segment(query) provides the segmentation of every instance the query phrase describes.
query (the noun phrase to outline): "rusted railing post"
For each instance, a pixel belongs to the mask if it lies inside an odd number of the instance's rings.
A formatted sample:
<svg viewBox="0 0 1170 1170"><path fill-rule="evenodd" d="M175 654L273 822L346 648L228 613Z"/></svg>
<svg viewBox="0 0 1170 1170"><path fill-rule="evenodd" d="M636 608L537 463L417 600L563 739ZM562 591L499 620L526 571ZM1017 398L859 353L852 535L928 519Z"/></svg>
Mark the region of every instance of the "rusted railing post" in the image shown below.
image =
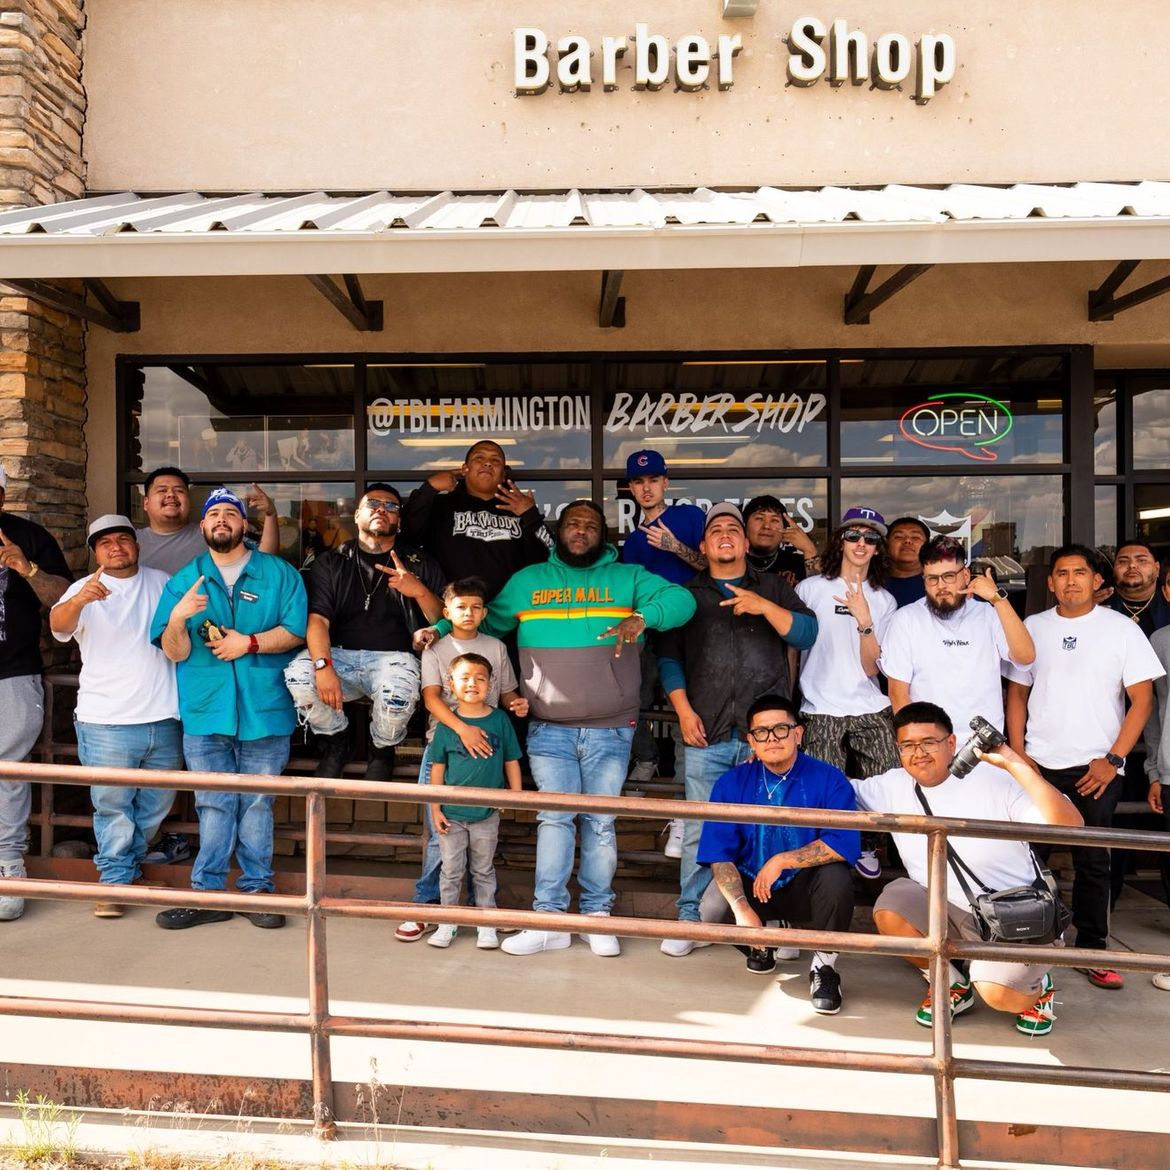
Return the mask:
<svg viewBox="0 0 1170 1170"><path fill-rule="evenodd" d="M331 1041L328 1029L330 1010L328 987L328 959L325 917L320 903L325 894L326 858L326 799L319 792L306 797L306 876L308 989L312 1076L314 1136L324 1140L333 1140L337 1137L331 1059Z"/></svg>
<svg viewBox="0 0 1170 1170"><path fill-rule="evenodd" d="M937 1132L940 1170L957 1170L960 1164L957 1115L952 1064L952 1049L949 960L946 951L948 923L947 840L945 830L935 830L928 834L928 887L929 905L928 936L932 949L929 972L932 1010L932 1029Z"/></svg>
<svg viewBox="0 0 1170 1170"><path fill-rule="evenodd" d="M39 830L39 852L42 857L52 857L55 834L53 822L55 785L42 783L37 786L39 793L39 813L36 819ZM56 764L54 729L55 713L55 686L49 674L42 677L43 697L43 717L42 730L38 745L45 763Z"/></svg>

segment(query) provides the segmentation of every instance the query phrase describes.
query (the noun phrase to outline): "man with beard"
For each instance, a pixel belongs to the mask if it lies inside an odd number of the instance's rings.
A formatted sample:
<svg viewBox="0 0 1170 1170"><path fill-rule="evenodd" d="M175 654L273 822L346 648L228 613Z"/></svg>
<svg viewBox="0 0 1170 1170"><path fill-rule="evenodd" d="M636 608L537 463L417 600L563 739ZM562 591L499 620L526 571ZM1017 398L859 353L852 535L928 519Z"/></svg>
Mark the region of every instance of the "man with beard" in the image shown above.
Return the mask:
<svg viewBox="0 0 1170 1170"><path fill-rule="evenodd" d="M1153 681L1164 674L1160 661L1136 623L1094 603L1102 583L1092 550L1073 544L1055 550L1049 563L1048 589L1056 596L1056 606L1027 618L1026 625L1036 647L1032 665L1009 669L1007 732L1012 749L1036 764L1045 779L1073 802L1088 827L1109 828L1121 789L1126 754L1135 746L1154 707ZM1074 873L1072 908L1078 947L1106 952L1108 945L1110 898L1110 854L1108 848L1072 847ZM1103 965L1080 969L1094 986L1114 990L1123 986L1122 974Z"/></svg>
<svg viewBox="0 0 1170 1170"><path fill-rule="evenodd" d="M1141 539L1131 539L1119 546L1113 562L1114 589L1104 604L1116 612L1136 623L1148 639L1158 629L1170 622L1170 604L1160 588L1161 565L1151 546Z"/></svg>
<svg viewBox="0 0 1170 1170"><path fill-rule="evenodd" d="M207 551L200 525L190 522L190 481L186 473L176 467L160 467L149 473L144 485L143 507L148 523L136 532L142 566L162 570L171 577L193 559ZM263 510L263 524L259 547L262 552L276 554L279 550L279 527L274 502L258 485L252 484L245 498L248 507Z"/></svg>
<svg viewBox="0 0 1170 1170"><path fill-rule="evenodd" d="M0 761L22 761L28 756L41 732L44 716L40 641L42 608L54 605L73 579L57 541L43 527L4 510L8 480L4 468L0 466ZM24 782L0 781L0 877L25 878L26 872L23 859L28 819L31 811L31 785ZM15 920L24 913L24 898L0 895L0 921Z"/></svg>
<svg viewBox="0 0 1170 1170"><path fill-rule="evenodd" d="M344 702L364 697L371 699L370 752L365 779L382 781L391 779L396 747L404 738L420 694L420 666L411 649L414 632L441 617L443 583L438 565L425 553L397 542L401 501L398 491L387 483L370 484L355 510L357 539L315 558L309 575L306 647L285 669L285 680L303 724L312 730L323 750L316 776L340 777L352 751Z"/></svg>
<svg viewBox="0 0 1170 1170"><path fill-rule="evenodd" d="M966 564L965 547L955 538L940 536L927 543L920 553L926 597L898 610L889 622L879 663L889 682L889 695L894 713L910 701L933 701L947 712L962 739L973 716L980 715L997 727L1003 727L1002 661L1026 668L1034 659L1033 640L989 571L974 578Z"/></svg>
<svg viewBox="0 0 1170 1170"><path fill-rule="evenodd" d="M515 574L491 604L480 631L498 638L517 629L523 691L531 706L527 748L533 778L540 792L617 796L624 783L639 705L639 646L646 629L664 630L684 623L694 613L694 601L688 591L636 565L619 564L616 548L606 543L604 511L591 500L577 500L565 507L558 524L555 549L547 564L532 565ZM573 870L577 814L543 809L539 814L534 900L536 911L565 912L569 906L568 882ZM580 912L608 918L614 899L612 880L618 860L613 815L580 814ZM503 942L502 950L515 956L570 947L572 939L568 932L525 930ZM589 933L586 938L595 955L617 956L621 947L613 934Z"/></svg>
<svg viewBox="0 0 1170 1170"><path fill-rule="evenodd" d="M930 538L930 530L924 522L914 516L904 516L890 522L887 543L889 567L885 587L900 608L920 599L926 595L922 578L923 574L920 552Z"/></svg>
<svg viewBox="0 0 1170 1170"><path fill-rule="evenodd" d="M79 761L86 766L178 771L184 765L174 664L148 639L151 621L168 579L165 573L139 565L139 548L129 518L108 514L92 522L87 537L98 567L95 573L71 585L50 613L50 628L59 642L76 640L82 661L75 717ZM90 791L94 809L93 827L98 846L95 862L101 882L110 886L127 885L139 878L147 846L174 802L173 790L93 784ZM94 903L96 918L120 918L124 907L113 900Z"/></svg>
<svg viewBox="0 0 1170 1170"><path fill-rule="evenodd" d="M741 513L732 503L721 503L708 510L701 549L709 566L686 586L696 605L693 619L660 641L660 666L664 689L678 716L685 743L685 794L688 801L707 801L719 776L745 762L751 754L748 711L760 694L787 695L790 688L786 648L807 649L817 637L817 619L782 577L750 568L746 560L747 540ZM701 823L689 819L685 824L680 870L679 921L700 921L700 904L712 874L697 861ZM672 957L684 957L697 945L686 940L664 940L660 950Z"/></svg>
<svg viewBox="0 0 1170 1170"><path fill-rule="evenodd" d="M281 673L296 648L303 644L307 616L305 592L299 573L279 557L248 549L243 543L246 520L245 504L227 488L217 488L203 506L201 527L208 550L183 568L167 583L151 625L151 638L177 666L180 717L184 726L183 751L190 771L280 776L287 763L295 712ZM192 887L205 890L225 890L233 851L241 870L238 888L249 893L273 891L273 838L272 795L195 791L201 847L192 870ZM164 929L182 929L232 918L230 911L178 908L159 913L155 921ZM284 926L283 915L261 912L244 914L256 926L269 929Z"/></svg>
<svg viewBox="0 0 1170 1170"><path fill-rule="evenodd" d="M788 584L795 587L819 561L817 550L808 534L792 519L785 506L776 496L766 494L753 497L743 509L743 514L749 546L747 558L749 565L761 572L771 572L781 575Z"/></svg>
<svg viewBox="0 0 1170 1170"><path fill-rule="evenodd" d="M458 475L449 471L435 472L409 496L403 511L401 527L403 540L422 547L434 556L448 581L475 575L487 584L489 599L496 595L513 574L524 567L545 561L553 544L532 493L520 491L507 476L506 459L502 448L492 440L483 440L470 447Z"/></svg>

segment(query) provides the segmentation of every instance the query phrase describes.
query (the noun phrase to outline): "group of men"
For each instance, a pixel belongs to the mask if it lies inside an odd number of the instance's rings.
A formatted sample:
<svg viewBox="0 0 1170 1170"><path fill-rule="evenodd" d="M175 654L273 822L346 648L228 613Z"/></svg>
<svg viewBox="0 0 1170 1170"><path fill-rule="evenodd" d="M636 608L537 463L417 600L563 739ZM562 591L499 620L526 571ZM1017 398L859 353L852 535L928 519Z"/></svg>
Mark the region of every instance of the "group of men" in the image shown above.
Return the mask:
<svg viewBox="0 0 1170 1170"><path fill-rule="evenodd" d="M850 507L820 553L774 496L702 509L667 502L668 468L658 451L637 451L626 464L629 487L643 520L619 553L607 542L605 512L589 499L565 506L551 538L533 496L513 484L500 446L485 440L469 449L459 474L437 471L405 501L390 483L369 483L355 510L356 539L315 559L306 580L277 556L274 506L255 484L246 499L218 487L192 523L188 479L175 468L158 469L145 482L146 529L114 514L95 519L88 536L97 571L76 583L45 530L0 512L0 700L19 715L0 732L0 758L23 759L40 731L38 611L48 605L54 637L77 640L83 664L77 712L79 758L87 764L269 775L283 771L297 720L321 742L320 775L341 776L353 750L344 703L364 697L371 706L367 779L388 779L421 690L417 650L443 611L443 583L474 575L484 582L485 634L507 638L529 713L526 756L538 790L612 797L654 768L654 740L638 722L654 673L677 717L686 799L916 813L924 791L941 814L1060 824L1109 825L1125 760L1151 722L1150 806L1158 812L1165 761L1153 682L1164 679L1170 639L1150 645L1143 625L1157 620L1154 593L1143 599L1152 551L1135 541L1118 549L1114 593L1105 606L1095 553L1071 544L1052 555L1048 582L1057 606L1022 621L990 573L972 574L963 545L906 516L889 524L873 508ZM852 866L876 878L881 864L854 832L688 822L680 837L680 921L796 922L827 930L848 930L853 911ZM609 915L617 856L612 816L544 811L539 814L534 909L565 912L579 831L581 912ZM224 889L234 852L242 891L272 891L272 796L196 791L201 843L191 876L194 889ZM147 846L170 808L171 792L97 787L94 792L99 877L113 886L137 880ZM1039 1035L1051 1028L1051 980L1023 963L954 972L951 1010L966 1010L977 992L990 1006L1015 1013L1019 1030ZM1076 849L1073 904L1078 946L1106 950L1111 889L1108 851ZM881 932L905 935L925 930L923 839L897 836L908 878L885 887L874 917ZM0 876L22 876L29 786L0 785ZM962 782L947 777L957 738L976 715L1006 729L1009 741ZM958 841L956 847L990 883L1022 876L1031 855L1018 843ZM835 954L816 952L810 965L810 998L817 1012L841 1008ZM503 949L520 956L570 945L564 931L521 931ZM159 925L173 930L231 918L229 912L181 907L158 915ZM619 942L600 927L585 937L597 955L619 955ZM767 948L746 948L749 971L772 971L777 955ZM436 858L429 856L415 898L436 900ZM1099 987L1122 986L1104 958L1085 974ZM951 893L955 929L971 930L965 897ZM264 517L259 546L245 541L250 507ZM665 939L663 953L682 958L701 943ZM0 919L20 916L21 899L0 896ZM94 911L109 918L122 914L113 891ZM413 942L428 926L405 922L396 937ZM248 914L258 927L282 926L279 914Z"/></svg>

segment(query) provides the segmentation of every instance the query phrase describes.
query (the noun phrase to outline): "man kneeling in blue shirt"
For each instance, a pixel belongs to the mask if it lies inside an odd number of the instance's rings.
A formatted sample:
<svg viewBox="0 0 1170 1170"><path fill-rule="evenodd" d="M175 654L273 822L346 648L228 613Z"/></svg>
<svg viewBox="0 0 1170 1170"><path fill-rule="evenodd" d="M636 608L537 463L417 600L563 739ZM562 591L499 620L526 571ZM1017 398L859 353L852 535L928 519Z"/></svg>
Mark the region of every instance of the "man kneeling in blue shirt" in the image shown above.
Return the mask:
<svg viewBox="0 0 1170 1170"><path fill-rule="evenodd" d="M739 926L761 928L768 920L784 920L816 930L847 931L851 928L854 898L851 868L861 851L858 831L800 826L704 822L699 844L698 862L711 868L712 878L727 901ZM854 791L842 771L798 751L803 733L794 704L788 698L772 694L757 699L747 711L748 733L756 757L726 772L716 781L710 799L714 802L798 808L856 810ZM842 1004L840 979L835 969L837 953L814 952L810 973L810 1001L818 1014L837 1014ZM771 948L749 949L747 967L754 973L770 973L776 966Z"/></svg>

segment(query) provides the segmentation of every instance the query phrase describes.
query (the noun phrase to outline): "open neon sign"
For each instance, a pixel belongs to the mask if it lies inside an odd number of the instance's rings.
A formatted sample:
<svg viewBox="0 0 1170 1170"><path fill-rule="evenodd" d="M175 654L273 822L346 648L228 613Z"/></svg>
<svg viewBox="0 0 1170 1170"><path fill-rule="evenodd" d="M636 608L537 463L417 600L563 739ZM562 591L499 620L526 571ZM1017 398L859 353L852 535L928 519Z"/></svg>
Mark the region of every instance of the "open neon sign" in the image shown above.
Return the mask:
<svg viewBox="0 0 1170 1170"><path fill-rule="evenodd" d="M1005 439L1013 427L1013 416L1007 404L990 397L966 392L949 392L935 395L932 399L909 408L899 419L900 433L909 441L927 449L958 453L975 461L991 462L998 460L998 453L991 448Z"/></svg>

